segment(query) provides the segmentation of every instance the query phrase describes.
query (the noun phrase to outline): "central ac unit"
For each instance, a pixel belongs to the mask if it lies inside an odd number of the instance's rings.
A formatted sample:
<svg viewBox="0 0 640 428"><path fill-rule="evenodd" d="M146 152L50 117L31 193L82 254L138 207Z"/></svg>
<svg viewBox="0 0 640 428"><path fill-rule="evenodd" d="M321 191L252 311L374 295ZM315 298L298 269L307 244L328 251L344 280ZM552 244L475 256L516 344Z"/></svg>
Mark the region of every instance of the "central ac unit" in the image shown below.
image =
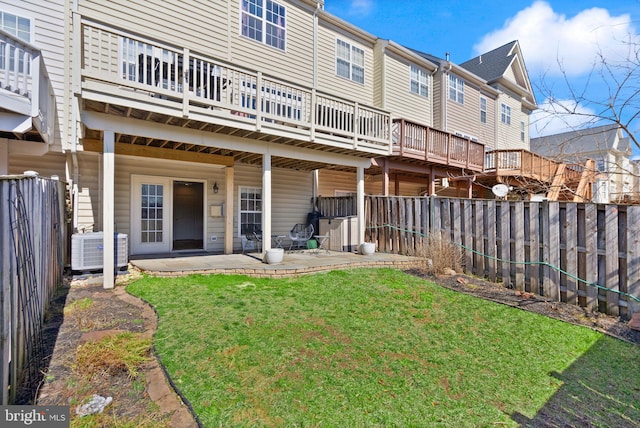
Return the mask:
<svg viewBox="0 0 640 428"><path fill-rule="evenodd" d="M87 232L89 233L76 234L72 234L71 262L71 269L75 271L82 271L103 269L103 257L104 253L103 238L103 232ZM115 240L114 251L114 264L119 268L126 267L128 262L128 243L126 234L119 233L114 235Z"/></svg>

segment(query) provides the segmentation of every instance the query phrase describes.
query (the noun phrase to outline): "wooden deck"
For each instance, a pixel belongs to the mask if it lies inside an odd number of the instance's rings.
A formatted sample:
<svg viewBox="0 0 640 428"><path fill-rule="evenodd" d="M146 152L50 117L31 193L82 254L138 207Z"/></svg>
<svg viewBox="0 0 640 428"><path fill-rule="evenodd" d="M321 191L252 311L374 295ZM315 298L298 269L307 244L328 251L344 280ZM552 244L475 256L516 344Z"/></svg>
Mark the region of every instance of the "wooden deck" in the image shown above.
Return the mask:
<svg viewBox="0 0 640 428"><path fill-rule="evenodd" d="M417 160L422 160L428 163L451 167L458 167L477 172L483 172L485 148L484 144L427 126L403 119L394 119L392 130L392 155Z"/></svg>
<svg viewBox="0 0 640 428"><path fill-rule="evenodd" d="M391 118L388 112L312 88L285 81L257 70L248 69L175 45L134 35L126 30L83 19L81 26L83 44L79 47L83 65L80 77L84 104L102 105L105 112L115 112L149 120L167 121L178 126L192 126L196 122L200 128L231 135L301 146L314 144L314 148L365 156L389 155L391 148Z"/></svg>

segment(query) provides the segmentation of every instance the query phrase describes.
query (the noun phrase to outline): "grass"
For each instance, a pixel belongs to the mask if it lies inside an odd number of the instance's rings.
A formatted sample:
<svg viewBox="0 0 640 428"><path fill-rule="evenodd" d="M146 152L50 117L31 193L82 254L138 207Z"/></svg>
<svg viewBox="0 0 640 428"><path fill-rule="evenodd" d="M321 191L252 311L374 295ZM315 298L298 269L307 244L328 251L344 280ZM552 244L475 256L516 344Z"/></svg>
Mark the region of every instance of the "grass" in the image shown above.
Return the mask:
<svg viewBox="0 0 640 428"><path fill-rule="evenodd" d="M108 336L96 342L88 342L78 347L76 353L75 371L86 376L91 376L107 374L116 375L121 372L126 372L131 379L135 378L141 365L148 361L151 343L149 339L140 338L139 336L129 332L125 332L114 335Z"/></svg>
<svg viewBox="0 0 640 428"><path fill-rule="evenodd" d="M594 331L444 289L436 284L390 269L365 269L283 279L255 279L243 276L199 275L176 278L145 277L128 286L128 290L155 305L160 319L153 343L173 380L193 406L204 426L516 426L520 423L558 421L558 425L583 424L585 414L595 426L624 426L624 422L640 420L640 370L640 348L608 337Z"/></svg>

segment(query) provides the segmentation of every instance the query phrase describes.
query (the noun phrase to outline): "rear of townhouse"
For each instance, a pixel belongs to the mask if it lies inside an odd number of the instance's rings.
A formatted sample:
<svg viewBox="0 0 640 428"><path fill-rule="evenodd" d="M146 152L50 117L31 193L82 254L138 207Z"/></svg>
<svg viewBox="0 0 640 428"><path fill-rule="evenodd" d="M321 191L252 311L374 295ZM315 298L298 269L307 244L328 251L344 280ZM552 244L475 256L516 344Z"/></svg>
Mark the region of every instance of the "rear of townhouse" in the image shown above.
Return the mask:
<svg viewBox="0 0 640 428"><path fill-rule="evenodd" d="M113 265L111 236L119 232L129 236L129 254L139 255L198 250L217 253L241 252L245 228L252 226L261 229L265 237L287 234L294 224L305 222L317 195L356 194L359 241L364 239L364 194L433 194L446 177L467 177L483 168L484 146L493 146L498 139L519 141L520 132L500 134L497 101L503 95L479 78L458 68L457 73L465 79L465 103L449 106L451 67L430 60L403 46L368 33L324 11L322 2L311 0L201 2L60 0L48 2L27 2L18 10L10 2L0 1L0 11L28 22L32 45L42 53L48 79L55 94L53 138L32 127L27 133L3 126L0 148L5 154L0 173L19 173L29 169L66 179L73 208L73 228L78 232L103 231L105 235L104 266ZM428 156L429 143L417 134L435 135L448 147L462 151L462 158ZM463 181L454 187L457 196L471 195L472 185ZM423 158L401 150L405 141L425 152ZM105 286L113 286L113 276L105 270ZM264 239L264 251L272 245L271 239ZM469 165L468 158L473 151L476 162ZM514 100L513 111L523 111Z"/></svg>

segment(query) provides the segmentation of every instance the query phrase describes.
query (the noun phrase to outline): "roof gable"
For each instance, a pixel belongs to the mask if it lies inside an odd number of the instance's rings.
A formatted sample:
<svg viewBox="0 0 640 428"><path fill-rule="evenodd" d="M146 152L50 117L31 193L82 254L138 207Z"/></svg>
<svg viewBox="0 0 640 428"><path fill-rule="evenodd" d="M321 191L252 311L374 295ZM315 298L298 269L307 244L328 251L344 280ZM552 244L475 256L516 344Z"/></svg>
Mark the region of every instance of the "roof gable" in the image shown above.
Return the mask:
<svg viewBox="0 0 640 428"><path fill-rule="evenodd" d="M509 43L474 58L459 65L462 67L486 80L490 84L501 84L506 87L516 91L522 96L535 105L535 99L518 41L513 41Z"/></svg>

